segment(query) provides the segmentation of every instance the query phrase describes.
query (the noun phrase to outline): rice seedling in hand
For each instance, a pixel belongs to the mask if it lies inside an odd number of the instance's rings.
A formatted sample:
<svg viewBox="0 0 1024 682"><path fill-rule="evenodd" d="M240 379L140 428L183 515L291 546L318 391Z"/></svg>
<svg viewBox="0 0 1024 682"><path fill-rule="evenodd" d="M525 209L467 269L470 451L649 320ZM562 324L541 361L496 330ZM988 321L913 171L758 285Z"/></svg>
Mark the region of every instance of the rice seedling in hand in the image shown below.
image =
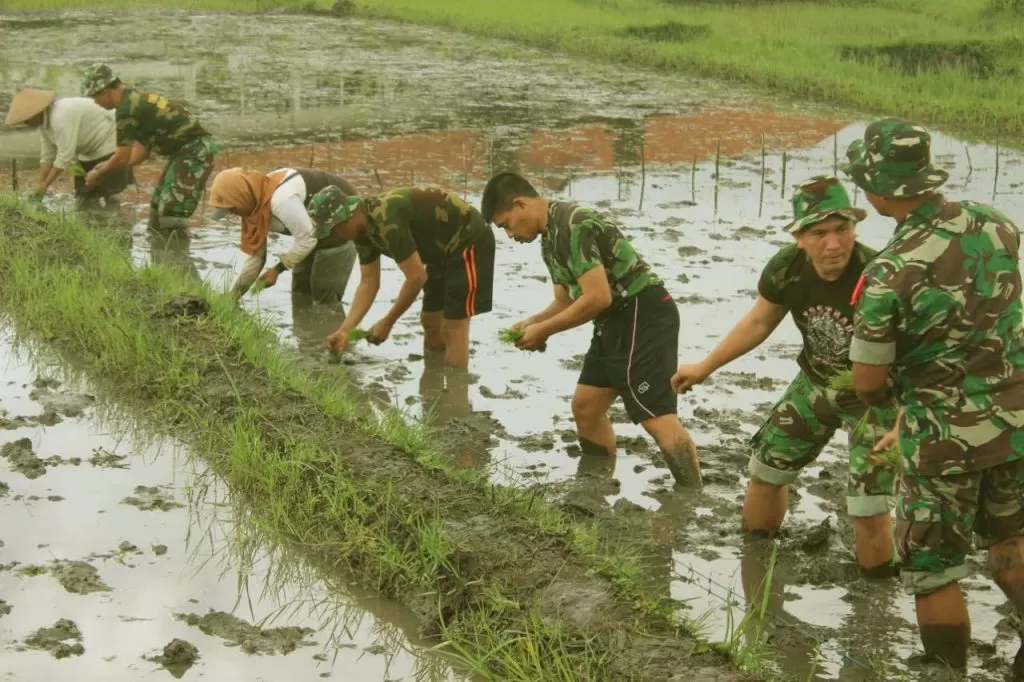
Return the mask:
<svg viewBox="0 0 1024 682"><path fill-rule="evenodd" d="M853 391L852 370L843 370L830 377L828 384L829 388L833 390L844 391Z"/></svg>
<svg viewBox="0 0 1024 682"><path fill-rule="evenodd" d="M83 177L87 175L87 172L82 165L78 161L69 167L68 170L73 176L79 177Z"/></svg>
<svg viewBox="0 0 1024 682"><path fill-rule="evenodd" d="M525 335L523 331L510 328L499 330L499 340L504 343L513 344L515 343Z"/></svg>

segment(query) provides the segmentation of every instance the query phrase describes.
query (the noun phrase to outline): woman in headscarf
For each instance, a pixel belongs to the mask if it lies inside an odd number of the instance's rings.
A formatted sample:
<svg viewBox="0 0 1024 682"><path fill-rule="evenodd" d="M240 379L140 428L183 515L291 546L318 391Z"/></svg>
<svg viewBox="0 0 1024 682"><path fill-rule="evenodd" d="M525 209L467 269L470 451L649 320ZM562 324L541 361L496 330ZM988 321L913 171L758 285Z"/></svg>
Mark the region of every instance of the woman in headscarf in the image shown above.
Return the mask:
<svg viewBox="0 0 1024 682"><path fill-rule="evenodd" d="M356 250L353 242L343 240L327 232L318 231L307 211L307 201L322 188L335 184L346 192L357 193L350 183L339 176L320 170L308 168L281 168L265 173L235 167L217 173L211 186L209 203L213 210L212 219L219 220L231 214L241 217L240 249L249 256L232 289L232 294L238 299L259 279L267 286L273 286L281 272L292 270L292 293L309 293L316 302L341 301L356 259ZM291 235L293 244L274 267L263 270L267 256L267 240L270 232Z"/></svg>

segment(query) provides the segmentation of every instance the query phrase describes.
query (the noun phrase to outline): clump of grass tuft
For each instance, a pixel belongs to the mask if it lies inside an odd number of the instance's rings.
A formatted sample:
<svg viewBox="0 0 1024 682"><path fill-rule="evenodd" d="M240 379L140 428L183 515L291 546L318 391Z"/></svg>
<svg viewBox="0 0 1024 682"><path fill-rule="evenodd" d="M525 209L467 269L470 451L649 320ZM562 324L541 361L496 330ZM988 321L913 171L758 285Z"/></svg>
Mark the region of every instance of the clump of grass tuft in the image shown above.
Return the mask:
<svg viewBox="0 0 1024 682"><path fill-rule="evenodd" d="M83 177L87 175L87 172L82 165L78 162L77 162L68 167L68 171L74 176L79 177Z"/></svg>
<svg viewBox="0 0 1024 682"><path fill-rule="evenodd" d="M371 331L359 328L351 330L348 334L348 343L356 343L359 341L369 339Z"/></svg>

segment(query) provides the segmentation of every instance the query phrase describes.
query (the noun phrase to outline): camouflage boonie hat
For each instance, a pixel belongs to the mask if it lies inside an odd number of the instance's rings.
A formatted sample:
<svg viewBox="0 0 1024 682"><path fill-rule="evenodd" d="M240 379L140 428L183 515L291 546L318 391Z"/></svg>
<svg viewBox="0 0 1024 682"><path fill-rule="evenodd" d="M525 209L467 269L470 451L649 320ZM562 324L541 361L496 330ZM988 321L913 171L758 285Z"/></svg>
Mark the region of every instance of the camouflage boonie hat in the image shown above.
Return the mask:
<svg viewBox="0 0 1024 682"><path fill-rule="evenodd" d="M810 178L797 187L792 198L794 220L785 228L787 232L794 234L833 215L838 215L859 223L868 216L865 210L853 207L845 188L835 176L818 175Z"/></svg>
<svg viewBox="0 0 1024 682"><path fill-rule="evenodd" d="M317 192L310 200L307 211L310 217L319 228L330 228L349 219L354 213L360 202L360 196L348 196L337 186L331 185Z"/></svg>
<svg viewBox="0 0 1024 682"><path fill-rule="evenodd" d="M83 95L87 97L92 97L99 93L113 82L119 80L119 76L113 72L111 68L105 64L99 63L94 63L83 72Z"/></svg>
<svg viewBox="0 0 1024 682"><path fill-rule="evenodd" d="M887 118L874 121L867 128L862 140L856 140L849 145L847 152L849 164L842 168L863 191L882 197L897 198L911 198L940 187L948 180L948 173L932 165L930 150L930 134L921 126L895 118Z"/></svg>

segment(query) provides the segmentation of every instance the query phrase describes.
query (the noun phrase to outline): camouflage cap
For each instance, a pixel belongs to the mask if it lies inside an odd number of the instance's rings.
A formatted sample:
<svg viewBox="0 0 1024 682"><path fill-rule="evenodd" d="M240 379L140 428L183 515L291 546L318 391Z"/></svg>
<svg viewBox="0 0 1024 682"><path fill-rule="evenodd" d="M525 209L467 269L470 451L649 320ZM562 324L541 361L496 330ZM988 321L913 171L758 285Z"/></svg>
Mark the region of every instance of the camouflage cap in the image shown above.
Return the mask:
<svg viewBox="0 0 1024 682"><path fill-rule="evenodd" d="M842 169L864 191L881 197L898 198L912 198L939 187L947 181L949 173L932 165L930 150L930 134L921 126L895 118L887 118L874 121L867 128L862 140L856 140L849 145L847 152L849 163Z"/></svg>
<svg viewBox="0 0 1024 682"><path fill-rule="evenodd" d="M816 175L803 182L795 190L792 199L794 220L785 228L787 232L794 234L833 215L839 215L858 223L868 216L865 210L853 207L845 188L835 176Z"/></svg>
<svg viewBox="0 0 1024 682"><path fill-rule="evenodd" d="M355 195L350 196L345 194L340 188L334 185L330 185L319 191L310 199L307 210L310 217L317 226L323 228L330 228L349 219L354 213L360 202L360 197Z"/></svg>
<svg viewBox="0 0 1024 682"><path fill-rule="evenodd" d="M92 97L99 93L119 78L108 65L101 63L94 63L83 72L83 95L87 97Z"/></svg>

